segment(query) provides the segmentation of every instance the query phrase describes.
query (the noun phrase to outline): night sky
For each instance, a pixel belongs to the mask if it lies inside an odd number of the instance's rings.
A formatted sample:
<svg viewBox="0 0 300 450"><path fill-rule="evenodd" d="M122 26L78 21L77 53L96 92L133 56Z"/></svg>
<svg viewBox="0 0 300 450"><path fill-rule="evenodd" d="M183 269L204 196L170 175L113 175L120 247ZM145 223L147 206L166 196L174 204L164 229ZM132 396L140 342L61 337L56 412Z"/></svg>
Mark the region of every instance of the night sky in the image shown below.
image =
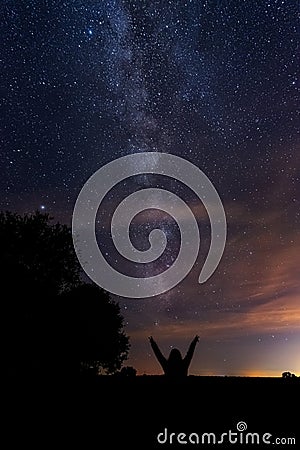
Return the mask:
<svg viewBox="0 0 300 450"><path fill-rule="evenodd" d="M132 345L128 362L141 373L162 373L146 338L152 334L166 354L174 345L184 353L194 335L199 333L200 339L190 370L191 374L264 375L280 375L285 369L300 374L300 233L299 62L299 17L298 2L289 0L257 0L121 1L2 0L1 7L1 149L0 209L30 213L38 209L49 213L55 220L70 224L75 201L84 183L101 166L121 156L150 151L171 153L187 159L204 171L218 191L225 208L228 225L228 238L223 258L215 273L205 284L199 285L197 279L208 249L210 235L208 218L202 206L188 189L176 182L149 175L126 182L113 190L98 215L98 244L112 253L108 230L108 219L120 200L136 189L159 185L171 190L188 202L197 219L202 239L200 253L195 267L179 285L164 294L148 299L117 299L120 303ZM141 249L147 248L147 232L156 227L163 229L168 239L166 254L157 263L143 268L142 277L158 272L171 265L178 250L178 229L171 218L152 210L141 214L132 230L132 238ZM124 264L119 270L135 270ZM114 256L117 268L121 260Z"/></svg>

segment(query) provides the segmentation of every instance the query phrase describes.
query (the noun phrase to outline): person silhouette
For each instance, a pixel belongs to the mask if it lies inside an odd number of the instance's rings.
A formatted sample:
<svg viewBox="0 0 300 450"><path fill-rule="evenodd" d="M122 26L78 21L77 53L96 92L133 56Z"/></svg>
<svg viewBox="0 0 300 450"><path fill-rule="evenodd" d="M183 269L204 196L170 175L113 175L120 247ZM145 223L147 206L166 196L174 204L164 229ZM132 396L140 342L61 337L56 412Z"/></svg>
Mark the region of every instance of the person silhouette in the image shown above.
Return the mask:
<svg viewBox="0 0 300 450"><path fill-rule="evenodd" d="M167 377L174 378L182 378L188 376L188 369L192 359L196 345L199 340L199 336L197 334L192 341L187 352L185 357L183 359L180 352L177 348L173 348L170 353L168 359L165 358L152 336L149 337L150 344L156 357L163 369L164 373Z"/></svg>

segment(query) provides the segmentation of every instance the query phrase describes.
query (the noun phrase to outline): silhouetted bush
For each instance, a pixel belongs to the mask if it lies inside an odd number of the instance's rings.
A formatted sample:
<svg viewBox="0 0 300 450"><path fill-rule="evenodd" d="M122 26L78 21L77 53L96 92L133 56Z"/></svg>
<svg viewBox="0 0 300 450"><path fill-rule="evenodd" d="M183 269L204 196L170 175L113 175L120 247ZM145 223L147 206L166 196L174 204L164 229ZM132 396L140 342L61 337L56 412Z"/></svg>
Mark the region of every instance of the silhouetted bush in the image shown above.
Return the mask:
<svg viewBox="0 0 300 450"><path fill-rule="evenodd" d="M282 373L282 377L285 378L296 378L296 375L295 374L288 371L286 371Z"/></svg>
<svg viewBox="0 0 300 450"><path fill-rule="evenodd" d="M122 377L129 377L131 378L136 376L137 372L135 368L131 366L124 366L120 371L115 374Z"/></svg>

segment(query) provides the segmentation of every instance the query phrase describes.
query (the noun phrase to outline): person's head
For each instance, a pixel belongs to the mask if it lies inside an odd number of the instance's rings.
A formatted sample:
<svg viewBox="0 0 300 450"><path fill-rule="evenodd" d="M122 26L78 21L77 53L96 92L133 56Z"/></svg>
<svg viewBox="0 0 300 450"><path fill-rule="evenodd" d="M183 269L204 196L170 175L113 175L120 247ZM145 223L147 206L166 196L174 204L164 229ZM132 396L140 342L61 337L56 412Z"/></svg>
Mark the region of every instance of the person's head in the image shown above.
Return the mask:
<svg viewBox="0 0 300 450"><path fill-rule="evenodd" d="M169 362L173 362L182 361L182 356L179 350L175 348L173 348L170 353L169 356L168 360Z"/></svg>

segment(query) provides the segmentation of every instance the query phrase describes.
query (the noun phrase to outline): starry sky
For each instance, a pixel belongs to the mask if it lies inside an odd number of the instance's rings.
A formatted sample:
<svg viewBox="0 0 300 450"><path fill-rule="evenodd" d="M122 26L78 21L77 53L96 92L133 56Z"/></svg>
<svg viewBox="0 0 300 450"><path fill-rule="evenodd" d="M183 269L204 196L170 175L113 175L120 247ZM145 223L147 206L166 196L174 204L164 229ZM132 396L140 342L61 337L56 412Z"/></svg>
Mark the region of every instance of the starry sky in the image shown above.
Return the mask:
<svg viewBox="0 0 300 450"><path fill-rule="evenodd" d="M171 153L187 159L204 171L218 191L225 208L228 224L227 245L219 267L206 284L198 285L197 279L209 246L210 231L208 218L203 207L190 191L178 182L152 175L139 176L114 188L98 213L98 244L115 262L117 268L121 261L113 252L109 232L109 218L120 201L133 190L155 185L169 189L187 201L198 222L202 240L198 260L189 275L172 290L150 299L132 299L118 298L131 340L129 364L141 373L162 373L151 351L147 337L153 335L166 355L174 345L184 353L194 335L199 333L200 339L189 373L204 375L280 375L285 369L300 374L300 255L299 41L299 9L296 1L286 0L237 1L231 0L127 0L42 0L1 0L1 16L0 81L2 102L1 125L1 150L0 209L28 213L38 209L48 212L58 221L70 224L75 201L84 183L100 167L116 158L133 153L151 151ZM158 262L142 268L141 277L165 270L175 259L179 240L177 224L163 213L149 210L140 214L132 228L132 240L139 249L146 249L149 230L161 227L168 239L167 251ZM123 262L120 270L137 270Z"/></svg>

